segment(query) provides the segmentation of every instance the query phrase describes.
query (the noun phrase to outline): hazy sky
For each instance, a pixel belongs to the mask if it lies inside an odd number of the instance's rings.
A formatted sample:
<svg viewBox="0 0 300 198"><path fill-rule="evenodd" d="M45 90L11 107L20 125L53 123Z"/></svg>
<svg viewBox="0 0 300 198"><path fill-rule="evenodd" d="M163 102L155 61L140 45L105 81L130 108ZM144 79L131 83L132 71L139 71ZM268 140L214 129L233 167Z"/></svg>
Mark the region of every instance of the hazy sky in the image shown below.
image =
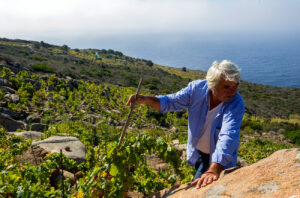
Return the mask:
<svg viewBox="0 0 300 198"><path fill-rule="evenodd" d="M208 33L249 33L249 35L263 33L269 34L300 33L300 0L0 0L0 37L34 40L57 41L68 41L92 38L100 39L110 36L165 34Z"/></svg>

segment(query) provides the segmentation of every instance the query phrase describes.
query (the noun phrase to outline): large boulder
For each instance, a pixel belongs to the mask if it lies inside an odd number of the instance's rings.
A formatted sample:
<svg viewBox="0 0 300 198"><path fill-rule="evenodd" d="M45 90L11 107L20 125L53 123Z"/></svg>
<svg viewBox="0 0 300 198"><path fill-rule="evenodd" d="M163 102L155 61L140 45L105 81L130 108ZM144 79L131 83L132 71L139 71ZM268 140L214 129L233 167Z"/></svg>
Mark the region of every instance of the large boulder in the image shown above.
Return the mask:
<svg viewBox="0 0 300 198"><path fill-rule="evenodd" d="M197 189L189 184L184 184L179 186L175 186L170 189L165 189L154 195L151 197L160 197L177 198L181 197L198 198L198 197L209 198L213 197L218 198L233 197L237 198L248 197L272 197L293 198L300 197L300 149L294 148L296 149L287 149L278 151L274 153L269 157L262 160L254 164L237 169L225 170L221 175L220 179L213 183L203 188Z"/></svg>
<svg viewBox="0 0 300 198"><path fill-rule="evenodd" d="M33 123L31 127L31 130L35 131L39 131L42 132L48 129L48 125L47 124L37 123Z"/></svg>
<svg viewBox="0 0 300 198"><path fill-rule="evenodd" d="M44 133L36 131L27 131L23 132L8 132L8 135L11 135L23 137L25 139L29 139L34 140L38 139L44 135Z"/></svg>
<svg viewBox="0 0 300 198"><path fill-rule="evenodd" d="M26 112L22 111L20 112L14 111L8 108L0 107L0 112L5 114L13 118L13 119L20 120L24 120L26 118L27 114Z"/></svg>
<svg viewBox="0 0 300 198"><path fill-rule="evenodd" d="M26 129L27 127L26 123L22 122L23 121L18 121L12 118L8 115L3 113L0 113L0 125L1 125L9 132L13 132L17 130L18 129Z"/></svg>
<svg viewBox="0 0 300 198"><path fill-rule="evenodd" d="M85 161L86 148L85 147L79 140L79 139L75 137L65 136L67 137L61 136L55 136L48 138L41 141L32 143L33 148L34 147L38 146L42 148L49 153L60 153L60 149L67 156L71 159L75 160L79 163Z"/></svg>

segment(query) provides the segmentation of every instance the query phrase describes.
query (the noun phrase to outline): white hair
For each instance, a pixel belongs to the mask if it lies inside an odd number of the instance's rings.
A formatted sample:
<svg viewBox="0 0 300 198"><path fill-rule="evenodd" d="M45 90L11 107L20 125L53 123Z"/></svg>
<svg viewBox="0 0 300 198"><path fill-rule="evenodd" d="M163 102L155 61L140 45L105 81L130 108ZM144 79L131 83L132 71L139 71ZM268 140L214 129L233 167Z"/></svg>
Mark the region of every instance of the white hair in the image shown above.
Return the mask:
<svg viewBox="0 0 300 198"><path fill-rule="evenodd" d="M239 83L240 79L240 73L241 69L236 65L230 61L226 60L224 60L220 62L216 61L214 61L208 71L206 77L208 87L211 89L217 86L217 85L219 81L223 76L224 80L232 81L238 83Z"/></svg>

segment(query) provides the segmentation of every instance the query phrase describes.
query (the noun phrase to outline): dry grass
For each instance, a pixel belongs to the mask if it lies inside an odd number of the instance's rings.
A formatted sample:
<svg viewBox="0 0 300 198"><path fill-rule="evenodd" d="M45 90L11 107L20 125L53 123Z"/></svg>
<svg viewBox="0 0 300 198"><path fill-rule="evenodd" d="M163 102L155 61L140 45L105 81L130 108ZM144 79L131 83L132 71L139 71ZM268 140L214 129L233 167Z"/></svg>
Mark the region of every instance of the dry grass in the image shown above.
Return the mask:
<svg viewBox="0 0 300 198"><path fill-rule="evenodd" d="M294 115L290 115L289 118L290 119L286 119L278 118L279 117L273 118L271 119L271 123L287 123L296 125L297 123L300 127L300 115L296 114L292 114Z"/></svg>

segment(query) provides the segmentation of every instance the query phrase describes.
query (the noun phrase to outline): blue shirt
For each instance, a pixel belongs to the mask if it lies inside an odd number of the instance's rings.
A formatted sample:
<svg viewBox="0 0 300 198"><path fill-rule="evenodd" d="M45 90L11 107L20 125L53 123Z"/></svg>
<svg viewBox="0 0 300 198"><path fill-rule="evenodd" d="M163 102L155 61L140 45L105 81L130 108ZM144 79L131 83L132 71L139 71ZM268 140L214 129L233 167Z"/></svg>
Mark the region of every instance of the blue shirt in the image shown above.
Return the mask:
<svg viewBox="0 0 300 198"><path fill-rule="evenodd" d="M206 115L209 109L209 89L205 80L197 80L189 83L188 86L176 93L163 96L161 95L156 97L160 100L160 111L163 113L188 109L188 129L187 152L187 160L190 165L194 166L199 157L196 147L198 142L204 131L202 130L206 120ZM215 162L222 165L227 169L236 166L238 153L240 128L245 109L243 99L238 92L231 100L230 102L224 102L221 108L214 119L212 123L210 138L210 162Z"/></svg>

